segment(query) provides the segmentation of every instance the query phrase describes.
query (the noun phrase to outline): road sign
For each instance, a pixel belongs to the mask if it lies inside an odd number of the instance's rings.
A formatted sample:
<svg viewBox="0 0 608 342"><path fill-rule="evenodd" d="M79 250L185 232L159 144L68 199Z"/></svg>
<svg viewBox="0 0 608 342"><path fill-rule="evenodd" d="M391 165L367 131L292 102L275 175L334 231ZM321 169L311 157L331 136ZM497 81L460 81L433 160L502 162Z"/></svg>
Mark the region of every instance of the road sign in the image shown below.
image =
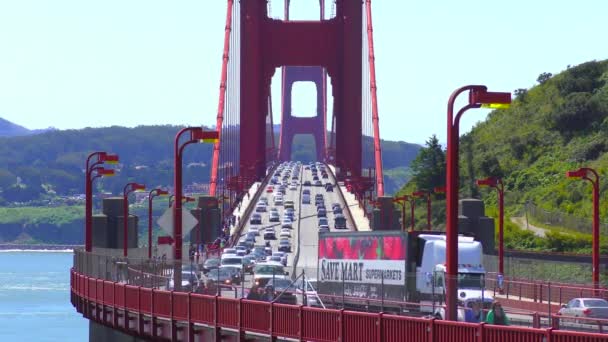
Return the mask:
<svg viewBox="0 0 608 342"><path fill-rule="evenodd" d="M171 236L173 236L173 208L171 207L166 210L161 217L157 220L157 224L166 232ZM185 236L195 227L198 222L196 218L191 214L189 210L182 208L182 235Z"/></svg>

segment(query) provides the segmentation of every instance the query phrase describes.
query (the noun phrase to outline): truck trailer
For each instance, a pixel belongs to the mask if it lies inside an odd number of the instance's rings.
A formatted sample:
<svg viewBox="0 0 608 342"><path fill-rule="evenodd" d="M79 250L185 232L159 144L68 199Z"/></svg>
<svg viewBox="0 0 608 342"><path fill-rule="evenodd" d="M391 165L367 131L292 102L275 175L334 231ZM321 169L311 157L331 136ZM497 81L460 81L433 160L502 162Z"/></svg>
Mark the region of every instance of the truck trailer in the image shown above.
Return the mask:
<svg viewBox="0 0 608 342"><path fill-rule="evenodd" d="M326 304L357 310L393 312L401 314L405 311L412 313L417 312L421 315L433 315L438 318L445 318L445 313L442 306L445 301L445 274L446 238L444 233L432 231L427 232L376 231L372 232L328 232L319 234L318 259L318 292ZM486 272L483 263L482 243L471 236L459 235L458 289L459 303L463 308L475 301L482 302L484 307L491 305L492 297L483 290ZM459 316L464 317L463 312L459 312Z"/></svg>

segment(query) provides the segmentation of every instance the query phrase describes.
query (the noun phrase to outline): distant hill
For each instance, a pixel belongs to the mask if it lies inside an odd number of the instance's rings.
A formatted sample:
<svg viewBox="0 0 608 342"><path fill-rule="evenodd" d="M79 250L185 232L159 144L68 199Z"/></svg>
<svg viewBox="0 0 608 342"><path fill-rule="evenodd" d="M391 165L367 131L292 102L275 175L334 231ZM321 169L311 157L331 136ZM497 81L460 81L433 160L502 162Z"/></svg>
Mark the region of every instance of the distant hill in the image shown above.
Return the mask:
<svg viewBox="0 0 608 342"><path fill-rule="evenodd" d="M84 194L84 163L89 152L96 151L110 151L120 155L120 171L117 176L95 182L104 190L115 194L121 193L123 185L130 181L142 182L150 187L171 185L173 174L173 140L176 133L181 127L167 125L165 126L141 126L130 128L116 126L100 128L88 128L76 130L53 130L38 134L7 137L0 137L0 159L3 163L0 167L0 205L10 202L24 202L47 199L57 195ZM212 146L208 143L189 147L184 159L184 165L190 165L184 169L184 183L200 182L204 183L209 181ZM416 154L419 146L400 142L383 141L384 163L388 168L407 167ZM312 147L303 141L295 144L293 153L303 160L312 159ZM400 177L389 182L395 190L406 180ZM395 173L401 175L406 173Z"/></svg>
<svg viewBox="0 0 608 342"><path fill-rule="evenodd" d="M30 130L24 127L11 122L0 117L0 137L9 137L30 135L42 133L50 130L54 130L54 128L40 129L34 130Z"/></svg>

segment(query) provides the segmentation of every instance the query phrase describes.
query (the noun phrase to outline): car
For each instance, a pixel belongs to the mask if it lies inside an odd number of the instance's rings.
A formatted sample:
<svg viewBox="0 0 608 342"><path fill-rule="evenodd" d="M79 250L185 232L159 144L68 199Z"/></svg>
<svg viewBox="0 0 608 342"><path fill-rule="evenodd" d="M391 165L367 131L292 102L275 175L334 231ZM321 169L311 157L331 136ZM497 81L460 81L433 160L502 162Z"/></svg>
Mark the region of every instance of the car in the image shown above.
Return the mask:
<svg viewBox="0 0 608 342"><path fill-rule="evenodd" d="M272 256L278 256L281 258L281 262L285 267L287 264L287 256L288 256L286 252L282 251L272 252Z"/></svg>
<svg viewBox="0 0 608 342"><path fill-rule="evenodd" d="M328 225L320 225L318 228L319 233L323 233L330 232L330 229Z"/></svg>
<svg viewBox="0 0 608 342"><path fill-rule="evenodd" d="M323 208L319 208L319 210L317 212L317 217L319 218L323 217L327 217L326 212L327 211Z"/></svg>
<svg viewBox="0 0 608 342"><path fill-rule="evenodd" d="M282 230L279 235L280 238L291 238L291 234L289 230Z"/></svg>
<svg viewBox="0 0 608 342"><path fill-rule="evenodd" d="M248 234L248 235L250 234L254 236L259 236L259 229L256 227L249 227Z"/></svg>
<svg viewBox="0 0 608 342"><path fill-rule="evenodd" d="M558 312L558 315L571 317L594 318L608 319L608 301L601 298L574 298L567 303L563 305Z"/></svg>
<svg viewBox="0 0 608 342"><path fill-rule="evenodd" d="M325 190L328 192L333 192L333 185L332 185L328 183L326 183L325 186Z"/></svg>
<svg viewBox="0 0 608 342"><path fill-rule="evenodd" d="M316 175L314 176L313 177L313 181L319 181L319 177Z"/></svg>
<svg viewBox="0 0 608 342"><path fill-rule="evenodd" d="M281 239L279 242L278 251L281 251L290 253L291 251L291 244L289 240L287 239Z"/></svg>
<svg viewBox="0 0 608 342"><path fill-rule="evenodd" d="M302 197L302 204L310 204L311 202L311 200L310 195L306 194L303 194Z"/></svg>
<svg viewBox="0 0 608 342"><path fill-rule="evenodd" d="M228 255L224 255L221 257L220 268L223 266L232 266L242 268L242 262L243 256L239 256L238 254L230 254Z"/></svg>
<svg viewBox="0 0 608 342"><path fill-rule="evenodd" d="M322 182L319 180L318 180L314 182L314 186L316 187L320 187L322 186Z"/></svg>
<svg viewBox="0 0 608 342"><path fill-rule="evenodd" d="M274 189L272 186L268 186L266 190L266 193L273 193Z"/></svg>
<svg viewBox="0 0 608 342"><path fill-rule="evenodd" d="M271 212L269 216L269 221L272 222L278 222L280 221L280 217L278 213L279 212Z"/></svg>
<svg viewBox="0 0 608 342"><path fill-rule="evenodd" d="M274 262L281 263L282 265L282 260L280 256L276 256L272 255L267 257L266 261L270 262Z"/></svg>
<svg viewBox="0 0 608 342"><path fill-rule="evenodd" d="M324 179L328 179L329 178L327 173L322 173L322 178Z"/></svg>
<svg viewBox="0 0 608 342"><path fill-rule="evenodd" d="M291 219L287 218L282 221L281 228L292 229L293 229L293 225Z"/></svg>
<svg viewBox="0 0 608 342"><path fill-rule="evenodd" d="M264 240L276 240L276 233L273 228L268 229L268 227L264 232L263 236Z"/></svg>
<svg viewBox="0 0 608 342"><path fill-rule="evenodd" d="M303 184L303 186L310 187L312 185L310 181L306 180L308 181L304 181Z"/></svg>
<svg viewBox="0 0 608 342"><path fill-rule="evenodd" d="M202 269L203 274L205 274L215 269L219 268L220 264L220 259L216 258L211 258L204 261Z"/></svg>
<svg viewBox="0 0 608 342"><path fill-rule="evenodd" d="M236 254L236 249L234 248L225 248L223 251L222 257L224 255Z"/></svg>
<svg viewBox="0 0 608 342"><path fill-rule="evenodd" d="M260 203L264 203L262 204L268 205L268 198L265 196L263 196L259 198L258 203L258 204Z"/></svg>
<svg viewBox="0 0 608 342"><path fill-rule="evenodd" d="M297 305L297 299L295 295L296 289L293 283L290 279L275 279L277 278L268 280L266 287L270 286L273 288L275 297L273 301L275 303L288 304Z"/></svg>
<svg viewBox="0 0 608 342"><path fill-rule="evenodd" d="M295 207L294 201L292 200L286 200L285 202L284 200L284 205L283 205L285 209L290 209L288 208L294 209Z"/></svg>
<svg viewBox="0 0 608 342"><path fill-rule="evenodd" d="M309 195L311 194L310 189L304 189L302 193L304 194L302 195Z"/></svg>
<svg viewBox="0 0 608 342"><path fill-rule="evenodd" d="M255 211L259 213L260 212L265 212L267 211L267 207L266 204L262 203L258 203L256 207Z"/></svg>
<svg viewBox="0 0 608 342"><path fill-rule="evenodd" d="M328 226L329 224L328 219L326 217L322 217L318 219L318 226L326 225Z"/></svg>
<svg viewBox="0 0 608 342"><path fill-rule="evenodd" d="M342 208L338 206L336 207L332 207L332 210L334 214L342 214L343 212Z"/></svg>
<svg viewBox="0 0 608 342"><path fill-rule="evenodd" d="M278 197L274 199L274 205L277 206L282 206L283 204L283 199L282 197Z"/></svg>
<svg viewBox="0 0 608 342"><path fill-rule="evenodd" d="M254 224L262 224L262 218L260 214L258 213L253 213L251 216L250 221L249 223L253 225ZM256 207L256 211L258 211L257 209Z"/></svg>
<svg viewBox="0 0 608 342"><path fill-rule="evenodd" d="M292 183L289 187L289 190L297 190L297 186L293 184Z"/></svg>
<svg viewBox="0 0 608 342"><path fill-rule="evenodd" d="M288 279L289 272L284 271L284 267L281 263L273 262L264 262L262 263L258 263L254 268L254 283L259 286L265 286L270 280L275 279Z"/></svg>
<svg viewBox="0 0 608 342"><path fill-rule="evenodd" d="M303 290L304 291L305 297L305 301L303 305L311 307L321 307L325 308L320 298L317 293L318 284L316 279L307 277L305 280L301 278L296 279L294 286L296 294L302 295Z"/></svg>
<svg viewBox="0 0 608 342"><path fill-rule="evenodd" d="M221 267L209 273L206 276L206 280L207 288L214 285L220 287L232 287L233 284L240 284L241 281L240 272L237 268L233 267Z"/></svg>
<svg viewBox="0 0 608 342"><path fill-rule="evenodd" d="M334 227L337 229L347 229L345 217L341 214L336 214L334 218Z"/></svg>

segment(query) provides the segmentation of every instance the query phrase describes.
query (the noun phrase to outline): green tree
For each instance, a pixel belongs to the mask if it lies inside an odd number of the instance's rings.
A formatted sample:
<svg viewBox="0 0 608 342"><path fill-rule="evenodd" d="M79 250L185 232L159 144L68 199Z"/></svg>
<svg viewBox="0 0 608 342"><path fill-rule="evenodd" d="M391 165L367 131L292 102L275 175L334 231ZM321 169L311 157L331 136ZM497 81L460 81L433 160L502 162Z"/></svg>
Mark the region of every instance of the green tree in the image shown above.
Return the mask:
<svg viewBox="0 0 608 342"><path fill-rule="evenodd" d="M547 81L553 76L551 73L545 72L539 75L537 79L537 82L539 82L539 84L543 84Z"/></svg>
<svg viewBox="0 0 608 342"><path fill-rule="evenodd" d="M431 190L435 187L445 185L446 169L446 159L445 152L442 148L436 136L434 134L425 144L416 157L412 162L411 167L413 176L412 178L419 189L426 189Z"/></svg>

